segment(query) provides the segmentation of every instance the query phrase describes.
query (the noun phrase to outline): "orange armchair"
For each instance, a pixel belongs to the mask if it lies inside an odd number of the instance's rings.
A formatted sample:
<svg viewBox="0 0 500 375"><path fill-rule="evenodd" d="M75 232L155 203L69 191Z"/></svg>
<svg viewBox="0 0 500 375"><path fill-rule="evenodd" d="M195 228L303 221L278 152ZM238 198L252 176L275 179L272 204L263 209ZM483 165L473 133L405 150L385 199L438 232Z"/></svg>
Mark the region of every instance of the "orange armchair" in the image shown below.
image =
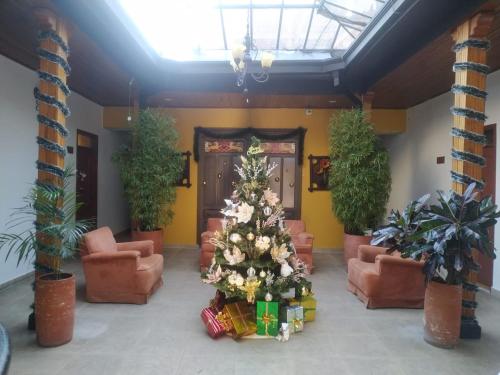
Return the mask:
<svg viewBox="0 0 500 375"><path fill-rule="evenodd" d="M312 251L314 235L305 232L305 225L303 221L297 220L285 220L285 226L289 229L293 244L297 252L297 256L307 265L307 269L312 273L313 267ZM207 230L201 234L200 265L202 271L207 269L210 265L215 252L215 247L207 241L214 235L215 231L222 231L222 219L218 218L209 218L207 224Z"/></svg>
<svg viewBox="0 0 500 375"><path fill-rule="evenodd" d="M422 272L423 263L408 259L401 258L399 254L388 255L385 248L366 245L360 245L358 251L358 257L350 259L348 263L348 289L364 302L367 308L382 308L387 307L410 308L423 308L425 288L424 276Z"/></svg>
<svg viewBox="0 0 500 375"><path fill-rule="evenodd" d="M103 227L86 234L83 239L86 251L82 257L83 266L86 282L86 299L90 302L107 302L143 304L147 303L149 296L163 284L162 274L163 270L163 255L153 253L153 241L137 241L117 244L109 227Z"/></svg>

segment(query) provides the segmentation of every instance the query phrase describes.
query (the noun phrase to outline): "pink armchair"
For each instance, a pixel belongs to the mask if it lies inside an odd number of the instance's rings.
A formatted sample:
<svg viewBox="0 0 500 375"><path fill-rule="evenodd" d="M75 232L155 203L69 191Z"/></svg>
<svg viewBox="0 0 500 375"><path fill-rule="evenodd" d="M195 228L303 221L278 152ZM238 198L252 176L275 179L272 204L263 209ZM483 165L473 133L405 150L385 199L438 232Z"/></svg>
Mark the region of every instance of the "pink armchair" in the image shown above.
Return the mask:
<svg viewBox="0 0 500 375"><path fill-rule="evenodd" d="M360 245L358 251L358 257L350 259L348 263L348 290L355 294L369 308L383 308L387 307L410 308L423 308L425 289L424 276L422 272L423 261L419 262L409 259L401 258L399 254L395 253L391 255L386 254L386 248L366 245Z"/></svg>
<svg viewBox="0 0 500 375"><path fill-rule="evenodd" d="M296 249L298 257L307 265L309 272L312 272L313 268L312 249L313 243L313 235L305 232L305 225L303 221L297 220L285 220L285 226L289 228L293 243ZM220 218L208 218L207 230L201 234L200 265L202 271L207 269L210 265L215 251L215 247L207 241L214 235L215 231L222 231L222 222Z"/></svg>
<svg viewBox="0 0 500 375"><path fill-rule="evenodd" d="M159 254L153 254L153 241L137 241L117 244L109 227L103 227L86 234L83 241L87 252L82 252L82 260L86 283L86 299L90 302L109 302L143 304L147 303L149 296L163 284L162 276L163 270L163 256Z"/></svg>

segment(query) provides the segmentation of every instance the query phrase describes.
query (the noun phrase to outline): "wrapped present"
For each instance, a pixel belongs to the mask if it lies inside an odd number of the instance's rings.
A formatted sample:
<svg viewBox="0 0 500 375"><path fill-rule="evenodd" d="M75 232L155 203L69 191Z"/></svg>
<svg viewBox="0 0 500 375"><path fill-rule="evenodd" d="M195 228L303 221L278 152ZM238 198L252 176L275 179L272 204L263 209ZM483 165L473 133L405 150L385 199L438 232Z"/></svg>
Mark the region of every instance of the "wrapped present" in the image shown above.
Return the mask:
<svg viewBox="0 0 500 375"><path fill-rule="evenodd" d="M303 331L304 323L304 310L302 306L295 305L293 306L287 306L282 309L282 314L281 318L282 322L288 323L288 325L290 328L290 332L293 333Z"/></svg>
<svg viewBox="0 0 500 375"><path fill-rule="evenodd" d="M290 306L301 306L303 307L304 319L305 322L312 321L316 320L315 319L316 307L317 303L315 298L311 295L308 295L303 297L299 299L295 299L295 298L290 300L289 303Z"/></svg>
<svg viewBox="0 0 500 375"><path fill-rule="evenodd" d="M222 323L216 318L216 312L210 307L204 308L201 312L201 316L202 320L206 326L209 334L213 339L217 338L221 336L226 332L224 327Z"/></svg>
<svg viewBox="0 0 500 375"><path fill-rule="evenodd" d="M246 301L241 301L234 303L226 304L223 309L223 313L230 317L232 323L234 328L235 337L239 337L249 335L256 333L257 329L256 324L254 319L254 315L250 309Z"/></svg>
<svg viewBox="0 0 500 375"><path fill-rule="evenodd" d="M257 335L273 336L277 336L279 328L278 323L278 314L279 306L278 302L271 302L257 301Z"/></svg>
<svg viewBox="0 0 500 375"><path fill-rule="evenodd" d="M220 312L224 309L223 308L226 303L226 298L224 293L219 290L217 290L214 298L210 300L210 307L212 307L216 312Z"/></svg>
<svg viewBox="0 0 500 375"><path fill-rule="evenodd" d="M230 317L222 311L217 313L216 318L223 326L226 333L230 333L234 331L234 327Z"/></svg>

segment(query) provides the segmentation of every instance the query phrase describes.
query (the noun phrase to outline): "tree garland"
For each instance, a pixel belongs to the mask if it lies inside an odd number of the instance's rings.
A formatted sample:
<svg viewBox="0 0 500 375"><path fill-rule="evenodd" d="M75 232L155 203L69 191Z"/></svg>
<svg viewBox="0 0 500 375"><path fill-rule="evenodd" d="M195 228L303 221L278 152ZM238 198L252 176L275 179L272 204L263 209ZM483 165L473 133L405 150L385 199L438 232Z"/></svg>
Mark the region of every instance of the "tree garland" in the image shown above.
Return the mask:
<svg viewBox="0 0 500 375"><path fill-rule="evenodd" d="M71 70L66 58L69 56L69 47L61 37L52 30L39 31L38 38L38 42L48 39L55 43L63 52L66 56L60 56L41 47L37 48L37 53L40 60L44 59L56 64L62 68L67 76L70 74ZM53 96L42 93L38 87L34 87L34 96L36 100L36 109L39 112L39 103L42 102L57 109L66 117L70 116L70 108L64 103ZM38 75L39 79L58 87L66 97L70 95L70 90L67 84L59 77L47 71L38 70ZM40 124L52 129L64 138L68 136L68 130L63 124L42 114L38 113L36 118ZM60 155L64 157L66 154L64 147L50 139L38 136L37 141L39 146L49 151ZM38 160L36 166L38 170L51 174L60 178L64 177L64 171L61 167ZM37 184L58 188L57 186L48 182L43 182L37 181Z"/></svg>
<svg viewBox="0 0 500 375"><path fill-rule="evenodd" d="M453 115L468 118L483 123L487 117L484 112L475 110L470 108L453 106L450 110ZM485 165L485 158L479 155L473 153L461 151L453 148L451 154L452 158L473 164L482 167ZM485 100L488 93L474 86L454 84L451 89L452 93L468 95ZM485 75L489 73L489 68L487 65L473 62L456 62L453 66L453 71L473 71ZM451 133L455 137L460 138L484 145L486 142L486 138L483 134L479 134L463 129L453 127ZM455 53L467 47L487 50L490 46L490 41L479 39L469 39L455 44L452 49ZM475 182L479 190L482 190L484 186L484 181L476 179L470 176L455 171L451 171L451 177L453 181L467 185L471 183Z"/></svg>

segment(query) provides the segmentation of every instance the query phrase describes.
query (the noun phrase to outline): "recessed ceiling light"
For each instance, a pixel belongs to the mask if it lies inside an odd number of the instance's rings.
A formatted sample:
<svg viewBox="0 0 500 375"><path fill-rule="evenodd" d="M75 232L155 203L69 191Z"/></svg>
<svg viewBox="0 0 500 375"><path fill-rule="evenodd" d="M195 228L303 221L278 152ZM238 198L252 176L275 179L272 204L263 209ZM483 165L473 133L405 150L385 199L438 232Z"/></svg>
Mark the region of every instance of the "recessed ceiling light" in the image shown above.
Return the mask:
<svg viewBox="0 0 500 375"><path fill-rule="evenodd" d="M336 100L329 100L328 102L332 104L336 103Z"/></svg>
<svg viewBox="0 0 500 375"><path fill-rule="evenodd" d="M173 100L172 98L165 98L163 99L165 102L169 102Z"/></svg>

